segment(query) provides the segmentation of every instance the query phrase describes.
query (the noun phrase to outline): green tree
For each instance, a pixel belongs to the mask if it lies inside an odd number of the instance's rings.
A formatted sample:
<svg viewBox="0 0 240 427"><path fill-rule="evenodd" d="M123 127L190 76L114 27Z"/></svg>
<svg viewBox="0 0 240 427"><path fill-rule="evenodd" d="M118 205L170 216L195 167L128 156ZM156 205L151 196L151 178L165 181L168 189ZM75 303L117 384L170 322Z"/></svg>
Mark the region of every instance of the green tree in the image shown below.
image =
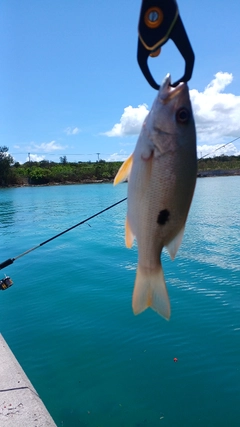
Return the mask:
<svg viewBox="0 0 240 427"><path fill-rule="evenodd" d="M66 164L67 163L67 159L66 155L62 156L60 158L60 163L62 164Z"/></svg>
<svg viewBox="0 0 240 427"><path fill-rule="evenodd" d="M8 153L9 148L5 146L0 146L0 185L2 185L3 186L8 184L8 180L10 176L11 168L11 166L14 162L13 157L9 154Z"/></svg>
<svg viewBox="0 0 240 427"><path fill-rule="evenodd" d="M45 184L49 182L49 177L50 173L48 169L37 166L33 166L33 167L28 168L28 175L30 179L30 183L33 184Z"/></svg>

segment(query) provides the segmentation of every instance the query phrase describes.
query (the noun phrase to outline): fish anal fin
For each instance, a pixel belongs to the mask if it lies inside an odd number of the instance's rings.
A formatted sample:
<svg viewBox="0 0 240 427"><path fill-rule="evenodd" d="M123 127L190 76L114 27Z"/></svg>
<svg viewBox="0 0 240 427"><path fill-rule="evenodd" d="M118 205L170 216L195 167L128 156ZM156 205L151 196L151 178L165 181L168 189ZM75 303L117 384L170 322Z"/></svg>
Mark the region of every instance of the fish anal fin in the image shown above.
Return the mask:
<svg viewBox="0 0 240 427"><path fill-rule="evenodd" d="M183 238L184 232L185 227L184 226L174 238L173 240L166 245L166 247L172 260L174 260L174 259L179 248L181 244Z"/></svg>
<svg viewBox="0 0 240 427"><path fill-rule="evenodd" d="M133 159L133 154L131 154L131 155L122 165L118 171L118 172L114 180L114 185L116 185L126 180L127 180L128 177L131 171Z"/></svg>
<svg viewBox="0 0 240 427"><path fill-rule="evenodd" d="M169 320L170 316L170 304L165 282L163 272L161 265L159 265L156 269L152 270L139 267L138 265L137 273L133 295L132 304L134 314L138 314L142 312L149 307L150 307L166 319Z"/></svg>
<svg viewBox="0 0 240 427"><path fill-rule="evenodd" d="M131 229L129 224L128 217L126 217L125 228L125 243L127 248L131 248L133 244L134 238L134 236Z"/></svg>

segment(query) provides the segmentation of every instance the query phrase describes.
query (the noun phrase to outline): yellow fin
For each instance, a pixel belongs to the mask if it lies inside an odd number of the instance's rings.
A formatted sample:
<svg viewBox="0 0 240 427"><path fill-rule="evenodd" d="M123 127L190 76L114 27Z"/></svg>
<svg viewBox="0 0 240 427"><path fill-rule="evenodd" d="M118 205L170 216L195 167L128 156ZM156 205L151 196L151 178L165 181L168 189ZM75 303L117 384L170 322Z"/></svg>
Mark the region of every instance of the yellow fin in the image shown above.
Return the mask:
<svg viewBox="0 0 240 427"><path fill-rule="evenodd" d="M123 181L125 181L128 177L131 171L132 164L133 160L133 154L131 154L131 156L123 163L118 172L114 180L114 185L116 185Z"/></svg>
<svg viewBox="0 0 240 427"><path fill-rule="evenodd" d="M166 319L169 320L170 316L170 304L165 282L163 272L161 265L160 265L154 270L146 269L138 266L137 273L133 295L132 304L134 314L138 314L150 307Z"/></svg>
<svg viewBox="0 0 240 427"><path fill-rule="evenodd" d="M185 227L183 227L180 231L174 238L171 242L166 245L166 247L169 253L172 260L174 260L174 259L179 248L181 244L183 238L184 232Z"/></svg>
<svg viewBox="0 0 240 427"><path fill-rule="evenodd" d="M128 219L126 216L125 229L125 243L127 248L131 248L133 244L134 238L134 236L131 230Z"/></svg>

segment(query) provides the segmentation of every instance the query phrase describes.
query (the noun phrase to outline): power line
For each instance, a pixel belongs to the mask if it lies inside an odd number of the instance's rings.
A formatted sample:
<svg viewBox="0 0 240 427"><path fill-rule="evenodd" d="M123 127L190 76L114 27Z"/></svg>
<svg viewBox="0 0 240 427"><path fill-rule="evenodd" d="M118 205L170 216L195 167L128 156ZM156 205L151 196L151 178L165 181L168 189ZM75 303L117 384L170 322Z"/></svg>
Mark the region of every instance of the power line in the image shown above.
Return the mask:
<svg viewBox="0 0 240 427"><path fill-rule="evenodd" d="M31 155L58 156L58 157L63 156L95 156L97 153L98 157L98 161L99 159L99 155L109 156L113 154L111 153L99 153L101 152L93 153L55 153L37 152L33 152L35 153L31 153ZM202 156L197 160L200 160L210 155L232 143L240 139L240 136L236 138L225 144L224 144L203 156ZM28 157L30 153L24 152L12 153L10 154L14 155L28 155Z"/></svg>
<svg viewBox="0 0 240 427"><path fill-rule="evenodd" d="M112 155L112 153L54 153L38 152L34 152L30 154L33 155L37 155L54 156L64 156L62 155L71 156L94 156L99 154L106 155ZM29 153L25 152L19 152L15 153L10 153L13 155L29 155Z"/></svg>

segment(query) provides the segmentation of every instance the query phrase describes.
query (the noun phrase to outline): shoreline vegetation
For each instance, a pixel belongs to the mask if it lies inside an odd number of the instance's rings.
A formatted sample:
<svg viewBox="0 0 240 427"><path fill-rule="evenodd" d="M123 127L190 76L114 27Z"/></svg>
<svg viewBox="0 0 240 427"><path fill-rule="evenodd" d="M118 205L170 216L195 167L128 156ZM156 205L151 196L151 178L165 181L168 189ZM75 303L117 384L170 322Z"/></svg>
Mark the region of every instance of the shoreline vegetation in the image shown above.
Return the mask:
<svg viewBox="0 0 240 427"><path fill-rule="evenodd" d="M0 147L0 187L31 186L46 185L59 185L82 184L101 183L112 182L119 168L123 162L118 161L112 162L108 162L104 160L100 160L95 162L68 162L66 157L60 158L60 163L44 160L37 162L27 162L23 164L14 161L10 155L5 152L1 155L1 148L7 147ZM198 164L198 177L230 176L235 175L240 175L240 156L219 156L219 157L199 159Z"/></svg>

